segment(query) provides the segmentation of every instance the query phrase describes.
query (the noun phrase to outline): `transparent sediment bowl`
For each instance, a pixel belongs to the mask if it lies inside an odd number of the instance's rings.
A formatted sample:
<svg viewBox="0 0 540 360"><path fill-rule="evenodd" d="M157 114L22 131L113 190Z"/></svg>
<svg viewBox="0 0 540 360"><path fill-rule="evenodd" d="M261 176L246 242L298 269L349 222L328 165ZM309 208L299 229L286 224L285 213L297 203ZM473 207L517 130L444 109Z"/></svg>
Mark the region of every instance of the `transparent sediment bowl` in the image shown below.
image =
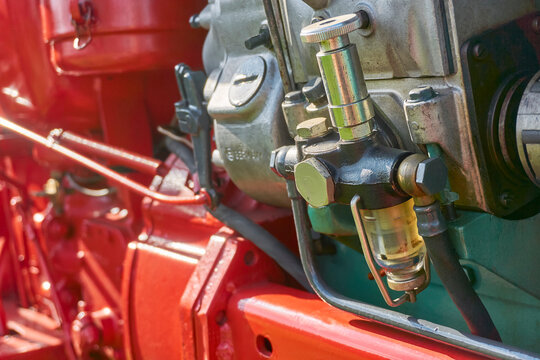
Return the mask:
<svg viewBox="0 0 540 360"><path fill-rule="evenodd" d="M418 233L416 215L413 209L414 201L411 199L403 203L392 207L374 210L360 209L360 214L362 218L370 246L375 260L380 267L385 269L390 287L395 288L392 284L397 282L403 284L410 282L416 284L423 274L424 259L426 252L424 241Z"/></svg>

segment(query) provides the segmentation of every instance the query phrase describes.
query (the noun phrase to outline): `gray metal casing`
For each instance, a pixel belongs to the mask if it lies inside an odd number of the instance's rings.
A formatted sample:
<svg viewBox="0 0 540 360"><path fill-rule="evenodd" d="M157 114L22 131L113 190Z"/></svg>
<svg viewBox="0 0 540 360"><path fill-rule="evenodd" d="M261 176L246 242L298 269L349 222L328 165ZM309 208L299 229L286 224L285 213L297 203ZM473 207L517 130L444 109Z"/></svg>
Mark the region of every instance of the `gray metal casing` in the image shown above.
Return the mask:
<svg viewBox="0 0 540 360"><path fill-rule="evenodd" d="M303 83L319 74L315 55L318 49L316 45L303 44L299 36L300 30L318 16L327 18L360 10L368 11L372 21L372 28L350 34L351 42L356 44L369 91L376 104L383 110L401 137L406 150L418 151L412 140L422 139L421 143L438 143L444 151L444 157L450 169L450 184L460 196L456 204L493 213L491 194L487 180L481 175L488 171L483 152L477 141L479 130L470 111L471 101L466 94L460 56L460 48L471 37L535 11L535 1L480 0L472 2L464 0L412 0L408 1L388 0L333 0L326 9L314 11L301 0L276 0L271 3L279 3L289 57L290 71L295 83ZM274 88L280 87L279 73L270 51L263 47L248 52L242 43L249 37L257 34L265 16L262 3L257 1L221 0L210 4L212 16L210 32L205 44L204 59L208 72L223 70L216 91L209 100L209 112L215 120L216 140L227 170L238 187L253 197L266 203L287 206L284 184L267 168L271 150L290 142L279 106L284 96ZM238 108L223 103L219 98L229 99L226 89L243 56L263 55L268 64L265 82L260 91L249 104ZM410 90L421 85L429 85L445 97L440 117L423 123L425 129L414 129L410 134L403 106ZM227 149L249 155L226 157Z"/></svg>

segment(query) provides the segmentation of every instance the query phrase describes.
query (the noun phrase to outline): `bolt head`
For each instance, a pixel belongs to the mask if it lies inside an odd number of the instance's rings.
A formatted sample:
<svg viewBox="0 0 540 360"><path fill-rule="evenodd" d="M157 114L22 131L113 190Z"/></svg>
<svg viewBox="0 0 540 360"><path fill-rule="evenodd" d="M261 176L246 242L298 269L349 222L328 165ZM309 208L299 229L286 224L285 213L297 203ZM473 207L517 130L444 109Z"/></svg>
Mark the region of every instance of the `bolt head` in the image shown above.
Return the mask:
<svg viewBox="0 0 540 360"><path fill-rule="evenodd" d="M200 28L199 15L200 14L193 14L189 19L189 23L190 27L194 29L199 28Z"/></svg>
<svg viewBox="0 0 540 360"><path fill-rule="evenodd" d="M297 103L305 101L303 93L300 91L291 91L285 95L285 101L291 103Z"/></svg>
<svg viewBox="0 0 540 360"><path fill-rule="evenodd" d="M270 160L269 165L270 168L276 175L281 176L278 171L277 168L277 158L279 150L280 149L276 149L271 152Z"/></svg>
<svg viewBox="0 0 540 360"><path fill-rule="evenodd" d="M446 166L441 158L430 158L423 161L418 165L416 173L416 182L419 188L427 195L433 195L443 190L446 184L448 176L448 172Z"/></svg>
<svg viewBox="0 0 540 360"><path fill-rule="evenodd" d="M297 134L301 137L305 139L309 139L311 138L323 136L329 132L329 128L327 118L323 117L319 117L304 121L297 125Z"/></svg>
<svg viewBox="0 0 540 360"><path fill-rule="evenodd" d="M477 43L473 48L473 55L476 59L480 60L485 58L487 55L487 51L484 45L480 43Z"/></svg>
<svg viewBox="0 0 540 360"><path fill-rule="evenodd" d="M425 86L420 86L411 90L409 93L409 99L413 101L426 101L435 97L437 94L431 86L423 85Z"/></svg>
<svg viewBox="0 0 540 360"><path fill-rule="evenodd" d="M511 205L514 199L514 198L511 193L506 192L504 192L499 196L499 200L501 204L504 208L509 208Z"/></svg>
<svg viewBox="0 0 540 360"><path fill-rule="evenodd" d="M307 82L303 87L302 90L303 95L312 103L317 101L325 97L326 93L324 87L321 77L316 77Z"/></svg>
<svg viewBox="0 0 540 360"><path fill-rule="evenodd" d="M325 206L334 201L334 195L335 185L331 174L326 166L320 161L313 158L309 158L296 165L294 170L296 186L301 196L311 205L315 207L320 207Z"/></svg>

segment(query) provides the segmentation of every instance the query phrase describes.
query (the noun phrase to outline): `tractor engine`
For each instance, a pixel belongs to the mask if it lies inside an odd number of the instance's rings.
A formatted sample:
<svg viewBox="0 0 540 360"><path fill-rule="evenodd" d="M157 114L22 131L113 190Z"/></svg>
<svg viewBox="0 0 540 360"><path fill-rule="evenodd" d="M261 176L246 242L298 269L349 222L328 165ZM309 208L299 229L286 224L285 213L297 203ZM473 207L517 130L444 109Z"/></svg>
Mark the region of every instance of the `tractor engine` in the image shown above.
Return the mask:
<svg viewBox="0 0 540 360"><path fill-rule="evenodd" d="M0 359L381 359L457 358L540 359L540 92L540 2L532 0L357 0L141 0L134 2L114 0L0 0L0 295Z"/></svg>

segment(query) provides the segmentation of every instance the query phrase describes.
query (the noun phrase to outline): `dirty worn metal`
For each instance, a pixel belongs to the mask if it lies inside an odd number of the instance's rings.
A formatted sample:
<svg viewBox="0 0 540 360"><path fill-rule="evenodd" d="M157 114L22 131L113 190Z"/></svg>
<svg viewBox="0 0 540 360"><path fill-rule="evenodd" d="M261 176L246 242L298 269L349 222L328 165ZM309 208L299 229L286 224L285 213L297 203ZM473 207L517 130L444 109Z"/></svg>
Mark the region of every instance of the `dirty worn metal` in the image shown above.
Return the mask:
<svg viewBox="0 0 540 360"><path fill-rule="evenodd" d="M480 178L486 199L487 210L499 216L509 215L532 201L540 195L539 190L517 165L519 160L514 123L519 103L528 79L537 71L540 63L540 42L533 28L533 21L539 13L532 13L497 28L483 33L468 40L461 48L461 59L463 67L465 88L468 99L468 108L471 118L472 129L478 134L478 167L487 175ZM484 49L481 58L474 54L476 44L481 44ZM505 47L506 51L501 51L501 46Z"/></svg>
<svg viewBox="0 0 540 360"><path fill-rule="evenodd" d="M329 133L331 129L330 125L326 117L320 117L316 118L312 118L301 123L297 126L297 135L305 139L309 139L311 138L323 136Z"/></svg>
<svg viewBox="0 0 540 360"><path fill-rule="evenodd" d="M262 56L255 55L259 59L265 59L268 74L264 79L258 91L248 103L239 108L229 103L228 95L232 86L237 69L243 63L244 59L231 58L226 63L219 82L208 104L208 112L214 120L214 131L217 148L223 160L224 166L234 183L245 192L256 199L273 205L284 206L288 204L284 190L284 183L268 167L271 151L291 141L281 113L281 99L283 95L279 73L274 59L269 54Z"/></svg>

